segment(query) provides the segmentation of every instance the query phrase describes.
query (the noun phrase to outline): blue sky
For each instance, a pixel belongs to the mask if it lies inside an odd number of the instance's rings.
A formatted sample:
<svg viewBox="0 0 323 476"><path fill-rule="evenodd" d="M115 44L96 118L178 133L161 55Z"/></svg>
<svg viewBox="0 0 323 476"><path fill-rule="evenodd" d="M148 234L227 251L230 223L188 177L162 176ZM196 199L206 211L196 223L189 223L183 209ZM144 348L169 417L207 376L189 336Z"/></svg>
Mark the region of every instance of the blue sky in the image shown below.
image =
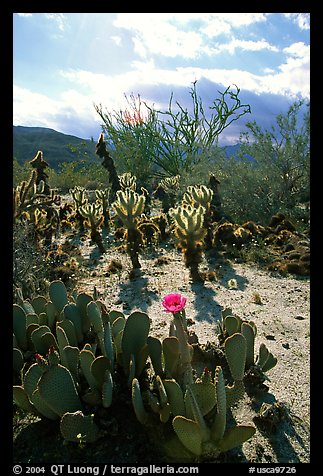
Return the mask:
<svg viewBox="0 0 323 476"><path fill-rule="evenodd" d="M97 138L101 131L101 121L92 104L102 104L103 108L112 111L126 108L126 96L138 95L151 106L166 111L172 91L182 106L190 108L192 102L188 91L197 79L196 87L205 109L229 86L235 91L234 85L239 86L241 101L250 104L252 112L227 128L219 139L223 143L236 143L246 121L255 120L265 128L270 128L278 114L286 111L295 100L310 98L310 13L13 13L13 124L18 125L47 127L83 138Z"/></svg>

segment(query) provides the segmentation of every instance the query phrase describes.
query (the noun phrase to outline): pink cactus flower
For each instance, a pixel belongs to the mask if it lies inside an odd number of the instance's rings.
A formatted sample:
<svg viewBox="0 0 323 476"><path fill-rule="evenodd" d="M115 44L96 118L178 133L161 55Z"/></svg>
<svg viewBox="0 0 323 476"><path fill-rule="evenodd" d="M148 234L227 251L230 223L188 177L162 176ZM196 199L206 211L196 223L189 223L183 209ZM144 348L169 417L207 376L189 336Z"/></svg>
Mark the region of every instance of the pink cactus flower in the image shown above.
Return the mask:
<svg viewBox="0 0 323 476"><path fill-rule="evenodd" d="M171 293L173 294L169 294L163 299L162 304L165 309L164 310L165 312L169 312L174 314L179 312L183 310L185 307L187 299L179 294L175 293Z"/></svg>

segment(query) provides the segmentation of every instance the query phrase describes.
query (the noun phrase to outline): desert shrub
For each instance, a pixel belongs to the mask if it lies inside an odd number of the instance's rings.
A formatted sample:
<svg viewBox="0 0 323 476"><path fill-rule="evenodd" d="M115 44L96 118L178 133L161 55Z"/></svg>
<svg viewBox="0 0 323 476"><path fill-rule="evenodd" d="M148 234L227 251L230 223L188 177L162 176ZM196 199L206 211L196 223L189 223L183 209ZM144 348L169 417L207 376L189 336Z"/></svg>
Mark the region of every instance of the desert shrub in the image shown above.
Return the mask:
<svg viewBox="0 0 323 476"><path fill-rule="evenodd" d="M190 91L193 113L191 113L177 101L173 105L173 94L171 94L168 109L164 111L157 110L143 102L138 94L137 99L132 95L128 101L130 111L104 111L102 105L95 105L95 109L103 121L102 129L106 136L106 141L110 146L118 173L129 172L136 176L140 185L144 185L151 176L160 177L180 175L184 172L189 172L216 143L221 132L233 122L245 114L250 112L250 105L241 104L239 97L240 90L231 91L229 86L209 107L209 112L205 113L201 98L197 94L195 81Z"/></svg>
<svg viewBox="0 0 323 476"><path fill-rule="evenodd" d="M37 248L34 235L33 224L27 221L23 222L20 221L15 223L13 229L13 284L14 296L18 288L20 289L25 299L42 293L46 290L48 273L47 265L43 253Z"/></svg>
<svg viewBox="0 0 323 476"><path fill-rule="evenodd" d="M235 221L240 223L250 220L266 225L275 213L282 212L294 220L301 229L308 224L309 216L310 175L309 126L310 119L308 110L301 116L302 100L292 104L286 114L279 114L276 118L276 124L269 130L264 130L254 121L247 124L248 131L240 135L240 150L237 156L228 158L219 147L214 147L209 154L205 154L200 162L188 173L182 176L182 180L188 184L192 183L207 183L210 172L215 174L220 183L219 189L225 213Z"/></svg>
<svg viewBox="0 0 323 476"><path fill-rule="evenodd" d="M49 182L51 187L60 190L61 193L67 193L69 189L78 186L91 189L107 188L108 178L105 171L100 164L88 164L83 161L74 161L72 162L66 162L59 165L58 171L51 169L49 172Z"/></svg>
<svg viewBox="0 0 323 476"><path fill-rule="evenodd" d="M16 158L13 158L13 187L15 187L19 184L24 180L27 180L30 174L30 166L27 161L22 165L18 162Z"/></svg>

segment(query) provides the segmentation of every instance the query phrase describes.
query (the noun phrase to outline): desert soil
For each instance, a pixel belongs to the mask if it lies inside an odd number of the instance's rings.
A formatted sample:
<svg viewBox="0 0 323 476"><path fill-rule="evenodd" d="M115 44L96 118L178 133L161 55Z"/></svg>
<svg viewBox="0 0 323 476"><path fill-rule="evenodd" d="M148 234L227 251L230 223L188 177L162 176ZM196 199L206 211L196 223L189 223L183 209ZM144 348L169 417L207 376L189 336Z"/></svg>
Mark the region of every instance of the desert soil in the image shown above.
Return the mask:
<svg viewBox="0 0 323 476"><path fill-rule="evenodd" d="M170 319L169 314L163 312L161 303L165 294L178 292L187 298L186 315L190 325L189 330L196 335L200 344L213 343L218 344L216 329L223 309L232 308L232 313L257 324L255 353L263 341L278 361L277 365L267 373L269 379L266 383L268 390L255 395L246 394L244 400L233 409L232 414L237 423L255 423L257 430L254 437L242 445L240 456L241 461L264 463L305 463L310 461L310 280L293 275L283 276L271 273L254 265L234 261L218 256L205 256L200 266L201 271L215 271L216 279L202 283L192 283L189 272L185 267L181 253L172 246L146 250L140 256L141 270L137 275L131 276L131 264L128 255L110 247L104 255L98 255L96 246L90 245L88 239L81 246L84 267L88 270L88 276L78 279L76 288L78 292L84 291L92 293L95 286L101 300L106 304L108 310L120 310L127 315L136 310L146 312L151 320L150 334L162 339L168 335ZM112 259L117 260L123 265L118 273L109 274L108 267ZM270 409L270 417L253 420L255 416L264 415L265 406ZM236 280L236 287L231 288L228 283L232 279Z"/></svg>

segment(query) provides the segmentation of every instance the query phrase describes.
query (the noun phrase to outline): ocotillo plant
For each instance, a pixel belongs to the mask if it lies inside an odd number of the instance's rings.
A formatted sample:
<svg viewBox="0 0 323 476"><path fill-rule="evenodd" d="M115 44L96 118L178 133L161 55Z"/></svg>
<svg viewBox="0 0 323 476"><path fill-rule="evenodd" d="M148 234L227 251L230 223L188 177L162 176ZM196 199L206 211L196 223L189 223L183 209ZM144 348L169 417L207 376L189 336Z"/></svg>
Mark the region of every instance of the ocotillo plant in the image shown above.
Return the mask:
<svg viewBox="0 0 323 476"><path fill-rule="evenodd" d="M175 209L169 209L169 216L173 219L175 226L174 234L179 241L178 247L181 248L185 258L185 264L187 268L189 268L191 277L193 281L201 281L201 277L199 273L198 267L202 259L202 253L203 241L206 231L203 225L205 209L200 205L197 207L183 204Z"/></svg>
<svg viewBox="0 0 323 476"><path fill-rule="evenodd" d="M100 204L94 203L91 204L87 203L79 208L79 212L85 220L83 225L91 230L91 240L97 244L100 252L105 253L105 249L102 241L102 237L99 230L103 223L104 219L102 212L102 208Z"/></svg>
<svg viewBox="0 0 323 476"><path fill-rule="evenodd" d="M119 190L116 195L116 200L112 205L113 210L115 211L117 215L122 221L124 226L127 230L125 236L127 244L127 250L130 256L132 264L134 269L141 267L138 257L139 250L142 243L142 234L138 228L138 217L143 213L145 202L145 197L130 189L127 189L123 191Z"/></svg>

